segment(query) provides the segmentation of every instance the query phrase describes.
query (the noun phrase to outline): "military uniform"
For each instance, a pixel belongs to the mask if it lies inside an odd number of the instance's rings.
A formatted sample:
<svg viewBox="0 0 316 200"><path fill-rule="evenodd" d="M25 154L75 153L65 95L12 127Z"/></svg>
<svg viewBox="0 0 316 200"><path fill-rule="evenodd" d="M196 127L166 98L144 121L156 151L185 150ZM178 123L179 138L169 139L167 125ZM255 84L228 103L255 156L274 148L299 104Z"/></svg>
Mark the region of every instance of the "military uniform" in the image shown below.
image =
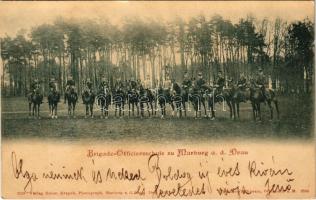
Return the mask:
<svg viewBox="0 0 316 200"><path fill-rule="evenodd" d="M40 86L40 84L38 80L34 80L31 85L31 93L34 93L36 89L38 89Z"/></svg>
<svg viewBox="0 0 316 200"><path fill-rule="evenodd" d="M172 86L172 83L170 79L166 79L163 83L163 87L165 90L169 90L169 92Z"/></svg>
<svg viewBox="0 0 316 200"><path fill-rule="evenodd" d="M131 79L130 84L131 89L135 89L136 91L137 87L137 82L133 80L132 81Z"/></svg>
<svg viewBox="0 0 316 200"><path fill-rule="evenodd" d="M261 72L263 71L260 69L259 68L259 74L258 75L256 79L256 85L261 88L262 94L265 98L266 96L265 91L266 79L265 75L262 73L260 73Z"/></svg>
<svg viewBox="0 0 316 200"><path fill-rule="evenodd" d="M49 83L50 92L51 91L57 91L57 84L55 80L56 79L51 79Z"/></svg>
<svg viewBox="0 0 316 200"><path fill-rule="evenodd" d="M92 84L92 82L88 79L86 82L85 92L86 91L90 92L88 93L93 93Z"/></svg>
<svg viewBox="0 0 316 200"><path fill-rule="evenodd" d="M246 86L246 82L247 82L246 78L242 76L238 81L237 84L240 89L245 90Z"/></svg>
<svg viewBox="0 0 316 200"><path fill-rule="evenodd" d="M189 89L192 85L192 81L188 78L184 78L183 82L182 83L182 88L187 91L188 89L189 91Z"/></svg>
<svg viewBox="0 0 316 200"><path fill-rule="evenodd" d="M201 77L200 77L195 81L195 85L196 89L199 89L197 90L201 91L206 89L206 81L202 78L201 74L198 75L201 76Z"/></svg>
<svg viewBox="0 0 316 200"><path fill-rule="evenodd" d="M144 85L145 89L150 89L151 87L151 83L150 79L146 79L144 82Z"/></svg>

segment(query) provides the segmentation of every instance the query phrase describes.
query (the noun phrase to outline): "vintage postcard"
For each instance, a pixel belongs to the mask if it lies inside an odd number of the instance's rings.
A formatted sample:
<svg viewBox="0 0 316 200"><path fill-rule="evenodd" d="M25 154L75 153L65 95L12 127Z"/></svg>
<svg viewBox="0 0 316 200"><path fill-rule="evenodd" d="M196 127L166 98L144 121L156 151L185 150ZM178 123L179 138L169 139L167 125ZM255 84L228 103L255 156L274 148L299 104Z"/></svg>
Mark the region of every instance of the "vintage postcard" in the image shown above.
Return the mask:
<svg viewBox="0 0 316 200"><path fill-rule="evenodd" d="M315 98L315 62L314 1L182 1L162 2L158 1L60 2L0 2L1 139L1 198L76 199L116 199L120 198L149 199L179 198L200 199L306 198L315 198Z"/></svg>

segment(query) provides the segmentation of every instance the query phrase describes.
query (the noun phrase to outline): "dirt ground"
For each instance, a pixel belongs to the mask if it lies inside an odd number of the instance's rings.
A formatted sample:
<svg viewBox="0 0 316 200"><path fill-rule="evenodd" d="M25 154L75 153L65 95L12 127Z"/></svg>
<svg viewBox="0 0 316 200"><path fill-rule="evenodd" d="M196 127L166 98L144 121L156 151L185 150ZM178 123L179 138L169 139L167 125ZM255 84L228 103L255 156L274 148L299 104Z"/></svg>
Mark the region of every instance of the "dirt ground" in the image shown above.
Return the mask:
<svg viewBox="0 0 316 200"><path fill-rule="evenodd" d="M125 112L125 116L121 118L115 118L112 110L109 119L101 119L99 110L95 107L95 118L84 119L84 108L81 100L77 106L76 118L67 118L66 106L62 101L59 105L58 119L51 119L49 116L47 100L45 99L41 107L41 119L28 118L28 104L26 98L18 97L20 98L2 98L2 136L4 140L30 138L34 139L65 140L85 140L143 141L157 143L171 143L176 141L191 142L210 140L249 139L269 139L276 140L309 139L313 137L313 101L311 97L280 97L280 120L269 120L269 112L268 107L263 105L263 118L262 122L254 122L252 118L252 112L250 103L242 103L240 112L241 116L240 119L233 120L229 118L229 111L223 111L223 105L217 105L216 110L216 119L212 121L206 118L195 119L193 111L189 112L187 117L179 118L171 117L171 110L166 111L168 116L164 119L160 119L160 115L142 118L138 117L128 117L128 112Z"/></svg>

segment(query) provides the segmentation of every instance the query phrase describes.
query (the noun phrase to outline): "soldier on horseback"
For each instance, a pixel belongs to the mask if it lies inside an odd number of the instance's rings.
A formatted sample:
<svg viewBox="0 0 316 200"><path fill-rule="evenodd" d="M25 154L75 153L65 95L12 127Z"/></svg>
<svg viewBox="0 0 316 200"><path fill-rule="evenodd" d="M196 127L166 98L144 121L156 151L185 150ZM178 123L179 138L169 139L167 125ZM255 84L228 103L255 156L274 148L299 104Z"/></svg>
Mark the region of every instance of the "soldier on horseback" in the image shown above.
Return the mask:
<svg viewBox="0 0 316 200"><path fill-rule="evenodd" d="M225 79L223 75L222 76L222 71L218 71L218 75L216 80L215 83L216 90L218 94L222 94L224 86L225 86Z"/></svg>
<svg viewBox="0 0 316 200"><path fill-rule="evenodd" d="M94 93L93 92L92 83L90 79L91 78L87 78L85 85L85 90L83 91L86 91L90 94Z"/></svg>
<svg viewBox="0 0 316 200"><path fill-rule="evenodd" d="M167 90L169 94L172 86L172 82L170 78L169 73L166 73L166 78L163 83L163 87L166 92Z"/></svg>
<svg viewBox="0 0 316 200"><path fill-rule="evenodd" d="M146 80L144 82L144 88L147 89L151 89L151 83L150 76L149 73L146 77Z"/></svg>
<svg viewBox="0 0 316 200"><path fill-rule="evenodd" d="M258 70L258 74L256 80L256 86L260 88L262 93L263 97L266 98L265 88L266 82L266 78L263 72L262 68L259 68Z"/></svg>
<svg viewBox="0 0 316 200"><path fill-rule="evenodd" d="M36 90L40 88L40 83L38 79L36 77L33 82L31 84L31 92L33 95L36 91Z"/></svg>
<svg viewBox="0 0 316 200"><path fill-rule="evenodd" d="M64 103L66 103L67 97L67 96L70 92L71 89L75 89L75 82L70 74L68 77L68 79L66 83L65 95L64 99Z"/></svg>
<svg viewBox="0 0 316 200"><path fill-rule="evenodd" d="M199 72L198 75L198 77L195 83L196 90L197 88L199 92L204 93L205 90L207 89L206 82L203 77L201 72Z"/></svg>
<svg viewBox="0 0 316 200"><path fill-rule="evenodd" d="M55 78L51 78L49 82L49 86L50 92L54 92L57 91L57 84Z"/></svg>
<svg viewBox="0 0 316 200"><path fill-rule="evenodd" d="M239 81L238 79L237 85L238 89L243 93L244 93L246 89L247 81L244 74L242 73L240 76ZM241 100L242 102L246 102L246 98L244 94L242 95L241 96L242 99Z"/></svg>
<svg viewBox="0 0 316 200"><path fill-rule="evenodd" d="M134 78L133 76L130 81L129 86L131 90L135 90L136 92L137 88L137 83Z"/></svg>
<svg viewBox="0 0 316 200"><path fill-rule="evenodd" d="M189 89L192 85L192 82L190 78L189 77L187 72L184 73L184 78L182 83L182 87L184 90L185 91L188 93Z"/></svg>
<svg viewBox="0 0 316 200"><path fill-rule="evenodd" d="M40 88L40 80L39 82L38 78L35 78L33 82L31 84L31 94L30 95L31 97L35 95L36 92L39 92ZM43 95L41 94L40 94L41 96ZM42 101L41 103L43 103Z"/></svg>

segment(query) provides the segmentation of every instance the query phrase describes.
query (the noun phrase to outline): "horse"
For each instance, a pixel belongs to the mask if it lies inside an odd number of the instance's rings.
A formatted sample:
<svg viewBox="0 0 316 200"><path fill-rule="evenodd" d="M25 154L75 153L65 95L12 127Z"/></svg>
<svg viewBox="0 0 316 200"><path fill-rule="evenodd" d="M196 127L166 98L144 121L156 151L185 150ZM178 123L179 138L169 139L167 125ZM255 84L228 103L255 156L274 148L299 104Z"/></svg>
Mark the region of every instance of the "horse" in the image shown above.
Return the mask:
<svg viewBox="0 0 316 200"><path fill-rule="evenodd" d="M231 120L234 116L233 115L233 88L227 87L229 88L223 88L221 92L220 90L219 92L218 87L212 87L207 90L208 109L211 114L211 115L209 114L210 119L213 120L215 119L215 104L218 103L223 103L223 111L225 111L225 107L224 103L226 102L229 108L230 112L230 116Z"/></svg>
<svg viewBox="0 0 316 200"><path fill-rule="evenodd" d="M232 101L233 107L233 118L235 119L240 117L239 107L240 103L246 103L246 102L251 100L251 92L249 87L242 88L242 86L240 85L233 87L233 97ZM237 112L237 116L236 114Z"/></svg>
<svg viewBox="0 0 316 200"><path fill-rule="evenodd" d="M172 97L171 93L169 89L165 89L160 86L158 89L157 93L156 102L156 108L158 103L161 111L161 118L163 119L166 115L166 105L168 102L171 106L173 111L174 111L174 105L172 103Z"/></svg>
<svg viewBox="0 0 316 200"><path fill-rule="evenodd" d="M198 113L199 111L199 116L201 119L201 108L203 105L205 117L207 117L206 107L205 103L206 97L204 88L203 90L196 87L193 87L189 89L189 100L190 100L195 111L195 119L199 118L198 117Z"/></svg>
<svg viewBox="0 0 316 200"><path fill-rule="evenodd" d="M108 118L109 114L109 106L111 103L111 95L110 90L106 85L102 85L100 88L100 89L97 96L98 104L101 108L101 119L104 118Z"/></svg>
<svg viewBox="0 0 316 200"><path fill-rule="evenodd" d="M255 122L258 117L260 122L262 120L260 104L265 102L267 103L270 110L270 120L274 119L273 118L273 108L271 104L273 102L275 106L277 113L277 119L279 119L279 111L278 100L274 91L270 89L264 89L264 93L266 94L263 94L263 90L261 85L252 85L251 90L250 100L251 100L253 111L253 118Z"/></svg>
<svg viewBox="0 0 316 200"><path fill-rule="evenodd" d="M40 119L40 105L42 104L43 96L40 92L39 88L36 88L33 93L32 93L28 96L29 108L29 116L32 116L36 118Z"/></svg>
<svg viewBox="0 0 316 200"><path fill-rule="evenodd" d="M130 118L130 114L132 110L132 114L134 117L134 109L136 105L137 113L137 117L139 114L139 109L138 105L139 99L139 95L136 89L129 89L127 92L127 100L129 112L129 116Z"/></svg>
<svg viewBox="0 0 316 200"><path fill-rule="evenodd" d="M56 118L57 120L57 107L60 100L60 93L55 89L53 89L48 95L48 101L50 114L52 119Z"/></svg>
<svg viewBox="0 0 316 200"><path fill-rule="evenodd" d="M178 117L182 117L182 109L185 113L185 117L186 116L185 105L186 94L182 92L182 90L180 86L175 82L172 87L173 89L173 94L171 98L172 102L173 103L175 104L176 112L176 113ZM183 107L183 109L181 108Z"/></svg>
<svg viewBox="0 0 316 200"><path fill-rule="evenodd" d="M93 107L95 100L95 95L91 89L88 88L84 90L82 94L82 100L84 105L85 103L86 111L85 118L87 118L89 114L91 118L95 117L93 115Z"/></svg>
<svg viewBox="0 0 316 200"><path fill-rule="evenodd" d="M153 104L154 98L154 96L150 89L146 89L141 86L140 88L139 97L138 101L139 101L141 113L141 117L144 117L144 104L148 105L147 106L147 110L149 117L154 114Z"/></svg>
<svg viewBox="0 0 316 200"><path fill-rule="evenodd" d="M66 101L67 99L68 107L68 118L72 116L73 117L75 118L75 109L78 98L78 96L74 88L75 87L71 87L67 90L69 91L66 91L65 96Z"/></svg>
<svg viewBox="0 0 316 200"><path fill-rule="evenodd" d="M119 111L119 117L120 117L124 116L124 112L125 98L125 94L122 88L117 88L112 92L113 96L113 103L115 106L115 117L117 117L117 111Z"/></svg>

